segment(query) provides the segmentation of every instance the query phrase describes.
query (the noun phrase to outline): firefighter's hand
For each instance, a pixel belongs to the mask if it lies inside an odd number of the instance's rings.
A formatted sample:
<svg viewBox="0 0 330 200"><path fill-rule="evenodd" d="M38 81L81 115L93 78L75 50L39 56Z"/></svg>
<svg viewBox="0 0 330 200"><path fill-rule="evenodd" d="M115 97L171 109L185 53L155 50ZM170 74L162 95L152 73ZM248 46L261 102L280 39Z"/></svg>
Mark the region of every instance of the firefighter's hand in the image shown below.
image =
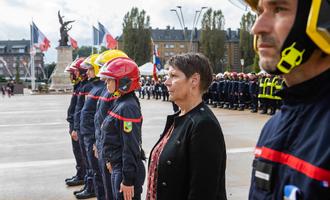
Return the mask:
<svg viewBox="0 0 330 200"><path fill-rule="evenodd" d="M112 167L110 162L108 162L107 161L106 166L110 173L112 173Z"/></svg>
<svg viewBox="0 0 330 200"><path fill-rule="evenodd" d="M118 191L123 193L124 200L132 200L132 199L134 196L134 186L125 186L122 182L120 186L120 191Z"/></svg>
<svg viewBox="0 0 330 200"><path fill-rule="evenodd" d="M72 131L71 136L74 141L78 141L78 135L76 131Z"/></svg>
<svg viewBox="0 0 330 200"><path fill-rule="evenodd" d="M96 144L93 144L93 147L94 155L97 159L98 157L98 153L97 149Z"/></svg>

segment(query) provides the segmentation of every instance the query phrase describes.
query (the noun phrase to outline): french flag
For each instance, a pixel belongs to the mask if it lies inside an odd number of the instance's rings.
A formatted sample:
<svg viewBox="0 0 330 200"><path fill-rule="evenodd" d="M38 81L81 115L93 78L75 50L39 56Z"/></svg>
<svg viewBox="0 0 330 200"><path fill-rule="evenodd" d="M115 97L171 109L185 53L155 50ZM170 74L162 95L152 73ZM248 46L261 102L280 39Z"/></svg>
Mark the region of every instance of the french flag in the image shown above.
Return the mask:
<svg viewBox="0 0 330 200"><path fill-rule="evenodd" d="M153 48L153 61L154 65L153 70L153 77L155 81L158 81L157 71L161 70L162 67L161 64L159 56L158 48L157 47L154 43L152 37L151 40Z"/></svg>
<svg viewBox="0 0 330 200"><path fill-rule="evenodd" d="M31 31L31 40L34 47L39 48L42 52L47 51L50 46L50 42L48 38L42 33L34 23L33 21L31 27L30 25Z"/></svg>
<svg viewBox="0 0 330 200"><path fill-rule="evenodd" d="M106 47L109 49L113 49L117 48L117 42L112 36L109 32L104 26L104 25L99 22L98 21L98 25L99 29L98 28L99 36L99 45L102 44L106 44Z"/></svg>
<svg viewBox="0 0 330 200"><path fill-rule="evenodd" d="M69 40L70 44L73 49L77 49L78 48L78 44L76 40L75 40L70 36L69 35Z"/></svg>
<svg viewBox="0 0 330 200"><path fill-rule="evenodd" d="M99 45L99 30L97 28L93 26L93 45L95 46Z"/></svg>

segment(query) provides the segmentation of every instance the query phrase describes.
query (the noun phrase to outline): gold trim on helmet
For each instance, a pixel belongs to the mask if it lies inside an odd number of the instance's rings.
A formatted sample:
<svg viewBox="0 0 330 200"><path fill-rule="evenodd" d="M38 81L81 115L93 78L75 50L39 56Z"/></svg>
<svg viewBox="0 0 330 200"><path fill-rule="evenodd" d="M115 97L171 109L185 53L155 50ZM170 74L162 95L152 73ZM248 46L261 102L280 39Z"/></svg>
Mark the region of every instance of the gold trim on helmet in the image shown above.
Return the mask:
<svg viewBox="0 0 330 200"><path fill-rule="evenodd" d="M256 11L257 9L258 4L258 0L244 0L245 2L246 3L250 6L252 10Z"/></svg>
<svg viewBox="0 0 330 200"><path fill-rule="evenodd" d="M329 16L329 14L327 13L320 13L323 12L330 12L330 3L326 2L326 0L312 0L312 3L310 12L307 26L306 31L308 35L319 48L324 52L328 54L330 54L330 31L329 29L328 31L326 27L319 27L319 16ZM328 24L330 24L330 17L328 17ZM325 8L321 9L322 6L325 6Z"/></svg>

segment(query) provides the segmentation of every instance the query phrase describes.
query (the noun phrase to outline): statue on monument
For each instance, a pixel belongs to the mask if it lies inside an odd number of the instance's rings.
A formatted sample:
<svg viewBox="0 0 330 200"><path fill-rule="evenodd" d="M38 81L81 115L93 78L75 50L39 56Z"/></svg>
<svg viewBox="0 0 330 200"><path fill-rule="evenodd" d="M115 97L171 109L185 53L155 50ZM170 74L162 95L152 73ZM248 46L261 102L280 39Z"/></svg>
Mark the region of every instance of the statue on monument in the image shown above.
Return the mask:
<svg viewBox="0 0 330 200"><path fill-rule="evenodd" d="M72 24L69 28L68 25L73 22L74 22L74 20L68 21L63 21L64 16L62 16L60 15L60 11L58 11L58 13L59 23L61 24L60 31L60 35L61 37L59 41L59 46L68 46L67 41L68 43L68 31L72 29Z"/></svg>

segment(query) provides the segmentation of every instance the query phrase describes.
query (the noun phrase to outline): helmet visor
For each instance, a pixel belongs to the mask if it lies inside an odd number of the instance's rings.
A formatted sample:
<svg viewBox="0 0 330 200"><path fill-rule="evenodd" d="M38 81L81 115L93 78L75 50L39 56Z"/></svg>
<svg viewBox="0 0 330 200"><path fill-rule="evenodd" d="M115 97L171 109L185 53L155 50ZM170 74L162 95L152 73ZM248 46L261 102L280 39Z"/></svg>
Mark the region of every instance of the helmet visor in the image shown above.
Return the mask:
<svg viewBox="0 0 330 200"><path fill-rule="evenodd" d="M328 0L313 0L310 12L309 17L307 28L307 33L309 36L318 47L324 52L328 54L330 54L330 19L329 15L330 9L330 1Z"/></svg>

